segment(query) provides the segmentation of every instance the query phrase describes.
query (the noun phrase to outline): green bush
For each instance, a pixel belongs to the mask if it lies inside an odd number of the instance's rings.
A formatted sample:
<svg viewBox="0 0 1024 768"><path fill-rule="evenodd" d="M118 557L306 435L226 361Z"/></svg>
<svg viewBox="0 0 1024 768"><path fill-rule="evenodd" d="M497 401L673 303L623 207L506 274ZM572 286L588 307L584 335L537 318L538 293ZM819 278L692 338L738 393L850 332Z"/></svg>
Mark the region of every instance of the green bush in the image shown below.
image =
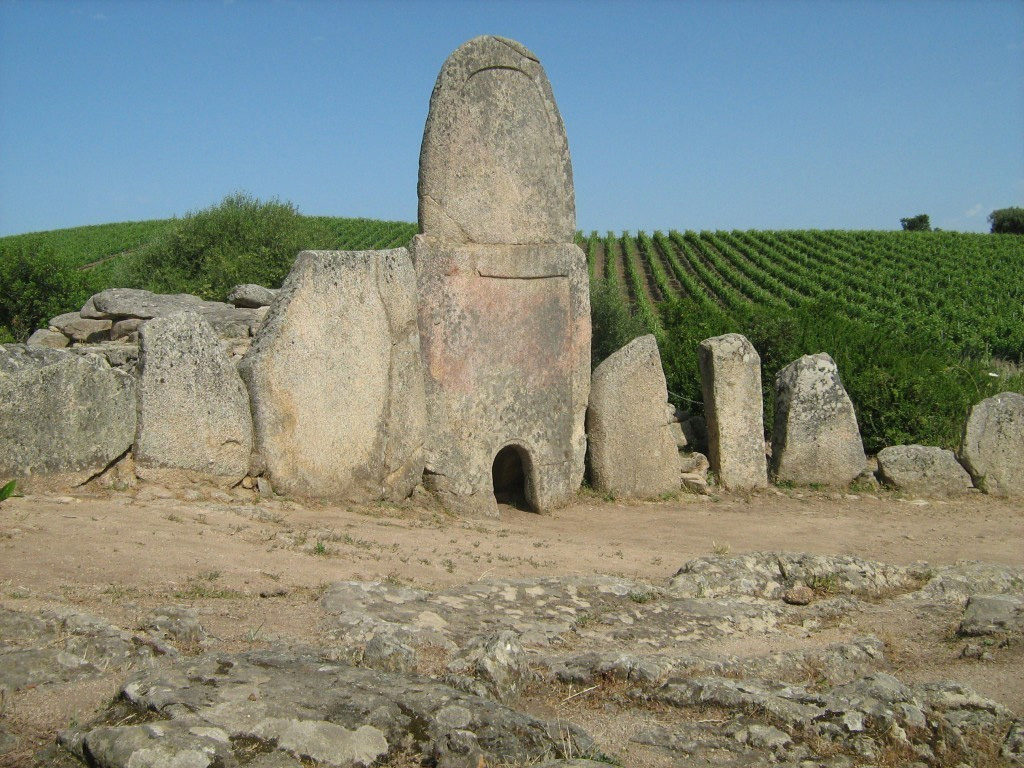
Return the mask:
<svg viewBox="0 0 1024 768"><path fill-rule="evenodd" d="M308 227L292 204L276 201L262 202L242 192L225 198L220 204L188 215L144 250L134 264L135 279L131 281L156 292L190 292L208 299L223 300L227 292L236 284L252 282L267 286L279 286L290 269L298 252L310 246Z"/></svg>
<svg viewBox="0 0 1024 768"><path fill-rule="evenodd" d="M1002 209L998 209L989 214L988 219L991 225L991 233L1017 234L1024 234L1024 208L1020 207L1009 207Z"/></svg>
<svg viewBox="0 0 1024 768"><path fill-rule="evenodd" d="M591 282L591 308L592 330L591 359L592 366L596 367L600 362L629 342L647 332L641 320L631 314L628 306L615 285L604 279L596 279Z"/></svg>
<svg viewBox="0 0 1024 768"><path fill-rule="evenodd" d="M45 326L46 321L59 314L79 309L91 294L89 277L71 265L65 257L47 246L32 242L7 243L0 251L0 283L4 290L4 299L0 306L0 342L23 341L37 328Z"/></svg>

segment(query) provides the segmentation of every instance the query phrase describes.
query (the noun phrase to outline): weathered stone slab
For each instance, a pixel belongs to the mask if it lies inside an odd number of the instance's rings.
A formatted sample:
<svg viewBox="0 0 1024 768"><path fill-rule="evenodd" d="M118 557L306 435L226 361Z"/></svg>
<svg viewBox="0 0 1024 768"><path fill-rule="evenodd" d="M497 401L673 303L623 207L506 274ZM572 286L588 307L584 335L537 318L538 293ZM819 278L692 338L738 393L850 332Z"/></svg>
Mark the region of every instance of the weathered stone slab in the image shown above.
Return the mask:
<svg viewBox="0 0 1024 768"><path fill-rule="evenodd" d="M104 317L133 317L146 319L191 309L196 311L205 305L216 304L216 302L208 302L189 294L156 294L146 290L126 288L111 288L94 295L83 309L83 314L91 304L91 315L95 314Z"/></svg>
<svg viewBox="0 0 1024 768"><path fill-rule="evenodd" d="M45 329L39 329L32 334L26 342L27 346L33 346L46 347L55 349L66 348L71 341L62 333Z"/></svg>
<svg viewBox="0 0 1024 768"><path fill-rule="evenodd" d="M760 357L748 340L740 334L727 334L702 341L698 348L710 464L722 486L730 490L745 491L768 487L767 466L764 447L763 405L761 388Z"/></svg>
<svg viewBox="0 0 1024 768"><path fill-rule="evenodd" d="M73 322L80 320L84 316L77 312L67 312L54 317L49 320L48 325L50 329L62 332L63 327Z"/></svg>
<svg viewBox="0 0 1024 768"><path fill-rule="evenodd" d="M1000 496L1024 496L1024 395L1011 392L1005 392L984 400L972 407L964 427L960 455L976 486L988 493Z"/></svg>
<svg viewBox="0 0 1024 768"><path fill-rule="evenodd" d="M78 355L68 351L20 345L0 345L0 477L17 477L27 481L54 474L63 476L52 480L58 484L83 482L102 470L131 447L134 437L136 421L136 394L134 378L113 368L99 357Z"/></svg>
<svg viewBox="0 0 1024 768"><path fill-rule="evenodd" d="M211 326L194 312L183 312L149 320L141 328L141 353L139 369L139 416L134 458L141 476L145 476L148 468L179 470L199 479L212 479L227 485L236 484L248 471L252 446L252 425L248 394L235 367L224 353Z"/></svg>
<svg viewBox="0 0 1024 768"><path fill-rule="evenodd" d="M969 597L958 631L961 636L995 636L1012 633L1024 633L1024 600L1006 595L975 595Z"/></svg>
<svg viewBox="0 0 1024 768"><path fill-rule="evenodd" d="M270 305L278 293L278 289L270 289L257 284L241 284L234 287L227 296L227 302L236 307L249 308L257 308Z"/></svg>
<svg viewBox="0 0 1024 768"><path fill-rule="evenodd" d="M635 339L603 361L593 372L587 417L588 453L591 482L597 490L624 497L651 498L680 489L679 453L666 412L667 388L656 339L652 334Z"/></svg>
<svg viewBox="0 0 1024 768"><path fill-rule="evenodd" d="M452 243L572 243L575 230L575 210L571 165L565 131L546 75L536 56L516 41L492 36L479 36L460 46L444 63L433 90L421 149L419 183L419 223L423 235Z"/></svg>
<svg viewBox="0 0 1024 768"><path fill-rule="evenodd" d="M405 498L421 478L423 468L424 412L423 376L416 319L416 289L412 264L406 249L362 252L308 251L301 253L240 367L251 400L257 447L275 491L303 496L360 500Z"/></svg>
<svg viewBox="0 0 1024 768"><path fill-rule="evenodd" d="M584 253L570 242L551 246L443 246L418 235L412 242L418 281L420 335L425 366L429 441L426 466L431 486L452 508L484 514L498 514L493 491L492 464L501 450L512 445L519 454L525 476L525 500L534 511L546 511L571 499L582 483L586 445L584 422L590 383L590 334L589 283ZM535 275L540 256L551 265L549 277ZM495 275L482 276L477 264L485 257ZM504 272L493 268L504 260Z"/></svg>
<svg viewBox="0 0 1024 768"><path fill-rule="evenodd" d="M249 764L253 753L289 756L304 763L345 768L385 764L412 751L438 766L501 765L536 765L545 757L593 752L595 744L583 730L563 721L545 721L425 678L412 678L334 663L312 652L267 651L244 654L209 654L190 659L164 671L142 672L123 686L123 701L140 713L159 713L164 719L133 726L97 726L61 732L61 744L92 764L122 768L141 766L221 766Z"/></svg>
<svg viewBox="0 0 1024 768"><path fill-rule="evenodd" d="M972 487L970 475L959 463L952 451L930 446L905 445L886 447L877 454L878 473L882 481L897 489L915 493L938 495L952 495L968 492Z"/></svg>
<svg viewBox="0 0 1024 768"><path fill-rule="evenodd" d="M846 486L864 470L866 460L853 405L842 384L836 364L828 354L804 355L778 372L776 379L775 416L772 443L772 469L778 480L804 485L815 484Z"/></svg>

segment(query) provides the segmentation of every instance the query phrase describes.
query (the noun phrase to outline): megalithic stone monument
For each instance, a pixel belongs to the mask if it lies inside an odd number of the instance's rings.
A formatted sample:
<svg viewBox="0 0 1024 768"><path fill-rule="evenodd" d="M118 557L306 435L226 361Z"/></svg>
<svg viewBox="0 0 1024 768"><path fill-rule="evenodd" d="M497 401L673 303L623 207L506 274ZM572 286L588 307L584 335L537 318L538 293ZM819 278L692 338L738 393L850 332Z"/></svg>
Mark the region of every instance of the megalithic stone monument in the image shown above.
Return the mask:
<svg viewBox="0 0 1024 768"><path fill-rule="evenodd" d="M516 41L485 35L461 45L443 65L432 94L421 149L418 192L420 232L411 245L416 270L420 340L425 369L427 421L425 453L427 485L453 507L496 514L495 492L519 490L527 507L542 512L571 498L583 478L586 442L584 424L590 381L590 324L589 291L585 254L574 244L575 208L571 166L565 130L546 76L536 56Z"/></svg>

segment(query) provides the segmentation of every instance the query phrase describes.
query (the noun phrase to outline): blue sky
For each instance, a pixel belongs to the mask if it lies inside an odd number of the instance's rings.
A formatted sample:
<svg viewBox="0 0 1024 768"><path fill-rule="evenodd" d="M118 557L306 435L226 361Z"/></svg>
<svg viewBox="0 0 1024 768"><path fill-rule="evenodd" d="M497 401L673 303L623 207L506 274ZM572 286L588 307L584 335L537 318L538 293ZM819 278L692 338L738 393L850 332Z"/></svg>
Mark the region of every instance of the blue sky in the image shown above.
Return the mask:
<svg viewBox="0 0 1024 768"><path fill-rule="evenodd" d="M928 212L935 227L987 232L987 214L995 208L1024 204L1024 4L1021 0L950 2L911 0L888 2L765 0L758 2L296 2L288 0L82 2L0 0L0 235L104 222L168 217L209 206L235 190L294 202L303 213L415 220L418 152L432 84L447 53L478 33L514 37L538 54L548 73L568 131L576 183L578 226L584 230L809 228L898 229L900 217Z"/></svg>

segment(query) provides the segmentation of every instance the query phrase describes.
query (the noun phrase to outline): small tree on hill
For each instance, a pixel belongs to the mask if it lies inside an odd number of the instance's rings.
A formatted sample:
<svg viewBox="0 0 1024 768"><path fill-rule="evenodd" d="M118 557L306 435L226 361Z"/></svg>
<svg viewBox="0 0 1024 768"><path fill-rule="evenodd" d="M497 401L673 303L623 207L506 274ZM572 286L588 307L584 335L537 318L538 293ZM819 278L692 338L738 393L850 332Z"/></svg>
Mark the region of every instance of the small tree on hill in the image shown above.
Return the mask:
<svg viewBox="0 0 1024 768"><path fill-rule="evenodd" d="M1024 234L1024 208L1020 207L1010 207L995 210L989 215L988 219L991 225L991 233L998 233Z"/></svg>
<svg viewBox="0 0 1024 768"><path fill-rule="evenodd" d="M904 231L930 231L931 229L929 216L926 214L919 214L919 215L900 219L902 227Z"/></svg>

